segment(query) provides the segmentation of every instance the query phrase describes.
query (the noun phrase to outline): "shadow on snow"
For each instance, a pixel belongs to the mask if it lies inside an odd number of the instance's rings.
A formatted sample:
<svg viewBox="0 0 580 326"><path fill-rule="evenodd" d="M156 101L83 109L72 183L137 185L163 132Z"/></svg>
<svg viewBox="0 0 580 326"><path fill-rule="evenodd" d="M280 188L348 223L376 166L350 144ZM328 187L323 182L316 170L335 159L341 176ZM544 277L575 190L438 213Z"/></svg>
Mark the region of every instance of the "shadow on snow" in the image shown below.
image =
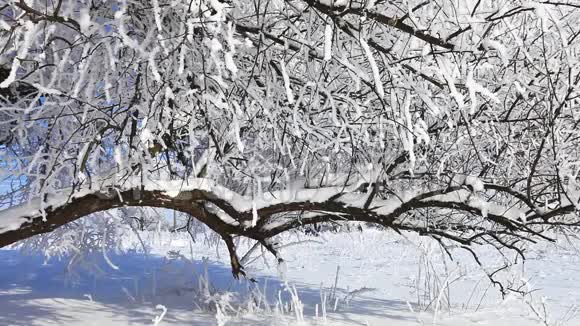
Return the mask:
<svg viewBox="0 0 580 326"><path fill-rule="evenodd" d="M159 303L168 309L163 323L185 323L199 325L215 325L213 314L216 305L205 301L203 279L207 269L208 285L211 293L233 292L239 303L247 303L253 291L259 290L260 296L254 302L266 300L272 310L280 300L284 303L291 303L291 296L282 282L278 279L256 273L257 284L246 281L233 279L229 266L216 261L189 259L180 255L169 257L131 253L109 256L109 264L101 252L89 256L83 267L69 268L70 258L45 260L41 255L26 255L17 250L0 250L0 259L2 266L0 270L0 325L29 325L40 320L47 324L61 325L84 319L88 324L112 321L135 324L152 324L152 319L162 311L154 309ZM338 310L333 312L334 302L327 302L327 313L330 318L361 324L350 318L350 314L370 316L387 320L410 320L408 303L402 301L377 299L365 294L352 299L348 305L342 304ZM318 303L320 314L321 288L299 283L290 283L297 288L299 298L304 306L304 317L311 320L315 314L315 307ZM257 317L251 324L270 324ZM289 312L287 316L292 319L295 313ZM340 291L339 297L346 294Z"/></svg>

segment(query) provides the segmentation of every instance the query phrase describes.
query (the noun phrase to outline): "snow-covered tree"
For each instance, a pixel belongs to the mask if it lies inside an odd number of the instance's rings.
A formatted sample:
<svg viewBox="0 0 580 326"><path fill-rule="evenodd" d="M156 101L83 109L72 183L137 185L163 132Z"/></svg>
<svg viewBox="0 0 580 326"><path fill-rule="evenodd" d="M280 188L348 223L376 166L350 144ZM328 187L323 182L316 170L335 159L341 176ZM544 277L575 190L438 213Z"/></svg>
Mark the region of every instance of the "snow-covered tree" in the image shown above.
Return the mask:
<svg viewBox="0 0 580 326"><path fill-rule="evenodd" d="M412 231L469 249L473 243L521 251L526 242L549 238L546 231L558 227L570 227L578 224L580 153L579 59L580 5L571 1L457 0L367 0L274 0L270 1L168 0L121 1L79 0L1 0L0 5L0 161L3 183L8 189L0 199L0 245L4 246L37 234L49 232L80 217L118 207L141 206L168 208L191 215L219 234L229 248L234 275L244 273L232 238L244 237L256 240L277 256L277 244L271 239L282 232L317 223L359 221L402 232Z"/></svg>

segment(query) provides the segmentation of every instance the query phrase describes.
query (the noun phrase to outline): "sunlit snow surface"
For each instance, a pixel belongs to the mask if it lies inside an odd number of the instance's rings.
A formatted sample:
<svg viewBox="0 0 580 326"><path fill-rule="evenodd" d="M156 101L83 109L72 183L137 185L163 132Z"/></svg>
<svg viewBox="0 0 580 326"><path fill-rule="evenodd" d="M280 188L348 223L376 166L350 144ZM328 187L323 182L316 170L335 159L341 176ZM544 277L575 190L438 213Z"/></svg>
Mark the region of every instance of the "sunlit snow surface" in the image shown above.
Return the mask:
<svg viewBox="0 0 580 326"><path fill-rule="evenodd" d="M162 312L155 307L160 304L167 308L167 313L158 325L218 325L215 310L199 300L200 279L206 267L211 291L232 292L239 302L249 301L249 291L257 286L273 308L268 311L228 313L220 319L227 325L544 325L530 305L543 317L545 308L550 325L580 325L576 308L580 303L580 257L572 244L561 240L557 245L539 244L530 249L526 263L512 268L504 277L520 281L522 277L529 281L528 288L538 290L525 300L513 295L503 300L465 251L451 250L457 254L455 262L444 260L442 251L427 240L411 236L409 240L392 233L369 230L343 234L325 233L320 236L286 236L284 243L299 243L284 248L281 256L286 259L288 285L296 287L299 299L304 305L304 322L297 322L293 310L283 314L275 309L276 303L290 303L291 297L279 277L279 270L271 257L249 259L248 273L258 281L258 285L232 280L226 249L205 246L202 239L190 246L188 234L146 233L141 235L151 248L149 254L143 254L137 239L126 239L127 253L107 256L119 270L113 270L100 253L86 262L96 262L96 267L69 269L69 258L45 261L41 256L25 255L14 249L0 250L0 325L154 325L153 319ZM424 292L432 285L450 283L449 290L432 302L417 294L417 290ZM321 296L330 296L336 280L338 302L327 303L327 321L322 319ZM483 260L492 265L497 261L498 255L482 250ZM240 253L250 245L242 243ZM450 310L445 298L450 298Z"/></svg>

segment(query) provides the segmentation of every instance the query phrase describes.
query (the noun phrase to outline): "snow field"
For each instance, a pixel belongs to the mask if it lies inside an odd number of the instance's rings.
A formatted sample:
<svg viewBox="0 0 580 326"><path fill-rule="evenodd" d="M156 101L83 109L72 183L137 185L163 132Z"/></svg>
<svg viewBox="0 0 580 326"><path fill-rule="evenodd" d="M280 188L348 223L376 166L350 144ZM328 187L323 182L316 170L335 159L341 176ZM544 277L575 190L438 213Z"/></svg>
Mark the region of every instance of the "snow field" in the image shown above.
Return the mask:
<svg viewBox="0 0 580 326"><path fill-rule="evenodd" d="M45 259L35 254L26 255L14 249L0 250L3 267L0 271L0 325L155 325L234 325L487 325L554 325L577 325L580 321L577 313L580 296L580 265L574 242L560 241L555 244L540 244L530 247L526 263L513 266L500 275L503 280L523 283L533 294L523 297L513 294L503 298L466 251L456 248L451 250L454 260L430 240L413 235L401 236L391 232L367 230L362 232L324 233L319 236L287 235L280 242L288 245L281 250L286 263L284 267L277 266L272 257L257 250L246 260L247 273L258 282L236 281L231 276L226 246L204 244L202 238L192 244L187 234L163 232L142 232L140 236L146 246L146 253L137 237L124 237L123 252L106 254L110 262L100 253L87 254L71 263L70 257ZM492 266L500 261L499 255L479 247L484 266ZM248 242L239 242L241 256L253 245Z"/></svg>

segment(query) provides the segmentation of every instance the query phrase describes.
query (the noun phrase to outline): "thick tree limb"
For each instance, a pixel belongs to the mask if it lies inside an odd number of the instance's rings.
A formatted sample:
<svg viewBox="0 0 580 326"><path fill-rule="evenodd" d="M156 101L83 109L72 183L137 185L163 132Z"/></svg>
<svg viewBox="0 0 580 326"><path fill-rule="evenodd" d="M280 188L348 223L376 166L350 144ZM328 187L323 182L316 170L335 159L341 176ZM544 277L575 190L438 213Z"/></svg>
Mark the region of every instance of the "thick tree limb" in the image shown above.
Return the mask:
<svg viewBox="0 0 580 326"><path fill-rule="evenodd" d="M28 222L23 223L18 229L0 233L0 248L35 235L49 232L63 225L90 214L115 208L127 206L155 207L172 209L192 215L219 233L229 234L237 232L235 226L226 223L218 218L212 218L194 202L200 200L208 200L211 196L204 192L196 190L183 192L177 197L172 197L161 191L143 191L138 189L119 192L103 193L98 192L85 195L79 198L74 198L64 205L57 207L46 207L43 213L37 210L36 213L26 215L21 218L28 218ZM6 214L7 210L0 212ZM21 206L27 207L27 203Z"/></svg>

